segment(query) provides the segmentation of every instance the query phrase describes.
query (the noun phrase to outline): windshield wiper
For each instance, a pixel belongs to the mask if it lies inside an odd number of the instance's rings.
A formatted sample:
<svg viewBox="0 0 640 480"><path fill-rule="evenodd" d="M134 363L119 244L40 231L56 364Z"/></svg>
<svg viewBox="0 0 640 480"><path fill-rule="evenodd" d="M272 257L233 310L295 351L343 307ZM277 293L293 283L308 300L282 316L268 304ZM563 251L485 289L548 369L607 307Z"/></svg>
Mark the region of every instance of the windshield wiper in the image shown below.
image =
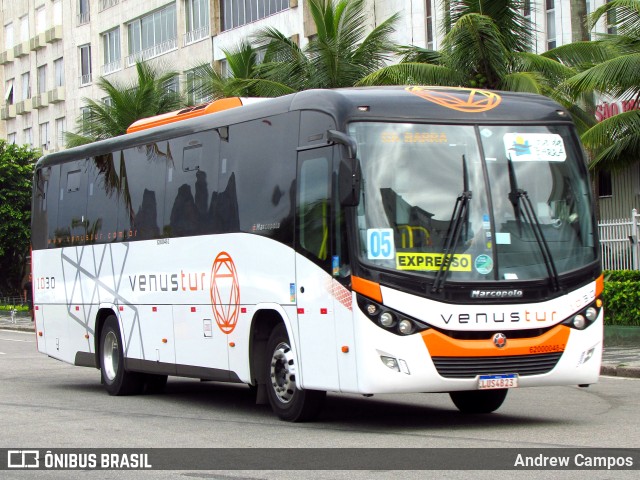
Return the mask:
<svg viewBox="0 0 640 480"><path fill-rule="evenodd" d="M468 206L473 194L469 189L469 183L466 159L462 154L463 174L463 192L457 197L445 239L442 262L435 278L431 291L433 293L439 292L443 287L452 262L453 256L463 229L466 233L468 226L468 215L469 211Z"/></svg>
<svg viewBox="0 0 640 480"><path fill-rule="evenodd" d="M512 161L509 157L508 159L508 170L510 186L511 190L508 196L514 208L514 212L520 235L522 235L522 225L520 217L521 212L523 213L530 225L537 243L540 249L545 265L547 271L555 291L559 291L559 280L557 271L550 248L547 242L532 203L526 190L518 188Z"/></svg>

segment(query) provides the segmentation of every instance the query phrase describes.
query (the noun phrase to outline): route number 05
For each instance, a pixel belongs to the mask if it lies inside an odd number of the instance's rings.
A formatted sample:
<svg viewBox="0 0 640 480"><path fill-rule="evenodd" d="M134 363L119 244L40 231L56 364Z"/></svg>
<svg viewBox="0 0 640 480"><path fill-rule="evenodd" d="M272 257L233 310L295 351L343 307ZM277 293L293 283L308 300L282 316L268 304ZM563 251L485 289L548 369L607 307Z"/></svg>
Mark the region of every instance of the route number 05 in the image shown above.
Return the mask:
<svg viewBox="0 0 640 480"><path fill-rule="evenodd" d="M390 228L386 229L367 229L367 243L368 259L377 260L387 260L395 258L395 251L393 229Z"/></svg>

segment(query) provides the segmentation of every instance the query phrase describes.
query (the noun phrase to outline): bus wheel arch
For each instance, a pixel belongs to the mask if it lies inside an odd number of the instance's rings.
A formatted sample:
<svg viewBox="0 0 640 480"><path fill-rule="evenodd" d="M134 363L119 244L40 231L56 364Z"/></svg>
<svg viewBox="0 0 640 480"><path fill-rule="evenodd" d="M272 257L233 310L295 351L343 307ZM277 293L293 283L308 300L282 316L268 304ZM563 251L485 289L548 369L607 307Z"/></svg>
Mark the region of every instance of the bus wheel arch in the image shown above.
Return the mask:
<svg viewBox="0 0 640 480"><path fill-rule="evenodd" d="M272 409L281 420L296 422L312 420L317 416L323 406L326 395L325 391L302 389L296 387L296 376L298 371L295 357L291 348L291 343L284 323L279 323L273 329L267 342L265 355L263 359L264 369L267 373L266 390L269 403Z"/></svg>
<svg viewBox="0 0 640 480"><path fill-rule="evenodd" d="M98 355L101 374L101 380L109 394L118 396L125 395L132 395L141 393L145 386L143 374L126 370L124 359L124 346L118 320L114 314L110 314L104 319L100 330Z"/></svg>
<svg viewBox="0 0 640 480"><path fill-rule="evenodd" d="M279 323L284 325L284 321L280 313L272 309L263 309L257 311L252 319L250 335L249 354L250 375L251 383L257 394L256 404L267 404L268 402L264 388L267 381L267 373L263 367L262 359L266 356L266 347L270 334Z"/></svg>

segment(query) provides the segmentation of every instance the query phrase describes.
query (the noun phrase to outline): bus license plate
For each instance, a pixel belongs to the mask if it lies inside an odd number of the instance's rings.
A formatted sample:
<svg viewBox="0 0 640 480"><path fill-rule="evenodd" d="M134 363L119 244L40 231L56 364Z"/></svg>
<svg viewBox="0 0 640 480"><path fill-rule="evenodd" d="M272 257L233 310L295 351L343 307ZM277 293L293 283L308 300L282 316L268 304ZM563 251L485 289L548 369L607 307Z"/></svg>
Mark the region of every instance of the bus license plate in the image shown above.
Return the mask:
<svg viewBox="0 0 640 480"><path fill-rule="evenodd" d="M497 375L483 375L479 376L478 385L478 389L493 389L514 388L518 387L518 374L499 374Z"/></svg>

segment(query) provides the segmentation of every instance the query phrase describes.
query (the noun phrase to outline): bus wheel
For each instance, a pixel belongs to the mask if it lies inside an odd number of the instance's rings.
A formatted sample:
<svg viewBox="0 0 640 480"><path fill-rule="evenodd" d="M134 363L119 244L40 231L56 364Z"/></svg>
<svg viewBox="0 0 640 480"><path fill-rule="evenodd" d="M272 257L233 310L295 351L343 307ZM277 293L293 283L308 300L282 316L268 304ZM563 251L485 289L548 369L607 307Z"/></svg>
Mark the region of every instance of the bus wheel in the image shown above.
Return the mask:
<svg viewBox="0 0 640 480"><path fill-rule="evenodd" d="M102 382L110 395L130 395L140 393L144 387L144 379L142 374L126 371L124 367L124 357L120 332L117 319L114 315L110 315L106 320L100 336L100 362Z"/></svg>
<svg viewBox="0 0 640 480"><path fill-rule="evenodd" d="M296 366L286 330L284 324L279 324L273 329L267 344L266 356L267 366L267 393L270 404L273 410L282 420L296 422L311 420L317 416L324 402L326 391L304 390L296 388Z"/></svg>
<svg viewBox="0 0 640 480"><path fill-rule="evenodd" d="M508 389L494 389L491 390L457 391L448 393L454 404L461 412L471 414L483 414L490 413L498 409L502 404L506 397Z"/></svg>

